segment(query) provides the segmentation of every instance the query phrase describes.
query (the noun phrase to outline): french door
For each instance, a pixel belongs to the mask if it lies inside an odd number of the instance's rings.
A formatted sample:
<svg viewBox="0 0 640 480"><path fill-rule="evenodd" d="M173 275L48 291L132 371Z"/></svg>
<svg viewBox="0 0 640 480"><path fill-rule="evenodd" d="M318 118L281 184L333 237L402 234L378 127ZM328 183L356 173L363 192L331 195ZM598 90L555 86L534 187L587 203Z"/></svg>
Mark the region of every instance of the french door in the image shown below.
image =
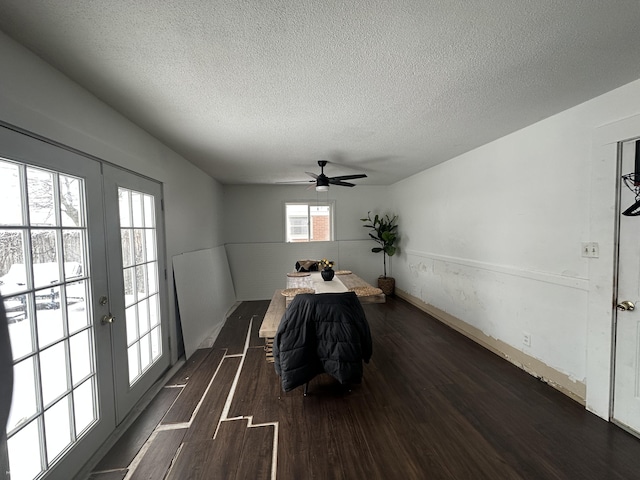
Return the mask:
<svg viewBox="0 0 640 480"><path fill-rule="evenodd" d="M14 367L14 394L7 429L7 454L11 480L71 479L103 442L141 396L169 365L163 254L163 234L160 187L157 183L0 126L0 292L7 312Z"/></svg>
<svg viewBox="0 0 640 480"><path fill-rule="evenodd" d="M106 234L109 257L109 304L111 311L106 320L112 331L114 350L113 360L116 397L116 415L118 424L141 397L169 366L167 315L162 313L167 311L165 291L164 233L160 184L109 165L103 165L105 209L107 229Z"/></svg>

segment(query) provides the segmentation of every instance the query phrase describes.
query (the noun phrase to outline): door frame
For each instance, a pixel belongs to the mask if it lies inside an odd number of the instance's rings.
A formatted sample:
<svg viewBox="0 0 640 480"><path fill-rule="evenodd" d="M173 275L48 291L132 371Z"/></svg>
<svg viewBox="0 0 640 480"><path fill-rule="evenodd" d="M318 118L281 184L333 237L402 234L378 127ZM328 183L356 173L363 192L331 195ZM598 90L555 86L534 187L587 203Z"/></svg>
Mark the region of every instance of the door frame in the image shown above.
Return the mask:
<svg viewBox="0 0 640 480"><path fill-rule="evenodd" d="M586 398L586 409L608 421L612 421L613 397L613 363L615 351L615 294L617 246L617 227L619 204L618 177L619 143L638 137L640 133L640 113L593 129L590 164L590 185L585 187L589 192L589 241L599 241L600 258L589 260L589 271L586 372L587 383Z"/></svg>
<svg viewBox="0 0 640 480"><path fill-rule="evenodd" d="M615 397L616 375L617 331L618 327L618 317L620 313L617 308L617 304L622 300L619 298L620 252L620 246L621 234L620 236L622 208L626 207L621 204L622 191L626 188L623 184L621 177L627 172L622 169L623 144L629 142L633 142L640 139L640 129L636 136L628 139L622 140L617 143L616 177L617 181L616 187L615 224L614 239L614 265L613 286L612 309L612 344L611 367L611 397L609 415L610 421L631 434L635 436L640 436L640 432L636 431L615 418L615 407L616 399Z"/></svg>

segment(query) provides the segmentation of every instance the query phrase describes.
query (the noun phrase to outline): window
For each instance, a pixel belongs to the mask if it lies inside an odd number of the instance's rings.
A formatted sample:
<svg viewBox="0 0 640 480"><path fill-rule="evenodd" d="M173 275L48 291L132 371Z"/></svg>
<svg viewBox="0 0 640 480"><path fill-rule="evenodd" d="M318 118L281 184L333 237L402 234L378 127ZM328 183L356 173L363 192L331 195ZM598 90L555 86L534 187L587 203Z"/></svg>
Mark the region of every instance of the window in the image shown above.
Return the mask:
<svg viewBox="0 0 640 480"><path fill-rule="evenodd" d="M333 241L333 203L314 203L314 204L299 202L297 203L286 203L285 208L286 242Z"/></svg>

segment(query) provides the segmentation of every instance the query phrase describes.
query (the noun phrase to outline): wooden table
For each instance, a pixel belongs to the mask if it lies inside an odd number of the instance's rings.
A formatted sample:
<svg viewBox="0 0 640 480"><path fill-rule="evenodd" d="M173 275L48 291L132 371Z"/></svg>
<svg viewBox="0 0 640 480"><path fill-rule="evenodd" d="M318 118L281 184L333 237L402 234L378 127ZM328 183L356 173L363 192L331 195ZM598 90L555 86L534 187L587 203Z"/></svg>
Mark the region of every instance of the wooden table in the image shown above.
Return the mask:
<svg viewBox="0 0 640 480"><path fill-rule="evenodd" d="M282 288L275 291L260 328L258 336L265 339L265 347L266 357L268 362L273 362L273 343L278 327L288 305L293 297L285 297L282 293ZM357 287L370 287L372 286L356 275L352 273L347 275L337 275L333 281L338 281L342 283L347 290ZM363 296L358 297L361 303L385 303L386 299L385 295L382 293L377 295ZM304 285L304 280L299 279L307 279L310 277L288 277L288 288L293 288Z"/></svg>

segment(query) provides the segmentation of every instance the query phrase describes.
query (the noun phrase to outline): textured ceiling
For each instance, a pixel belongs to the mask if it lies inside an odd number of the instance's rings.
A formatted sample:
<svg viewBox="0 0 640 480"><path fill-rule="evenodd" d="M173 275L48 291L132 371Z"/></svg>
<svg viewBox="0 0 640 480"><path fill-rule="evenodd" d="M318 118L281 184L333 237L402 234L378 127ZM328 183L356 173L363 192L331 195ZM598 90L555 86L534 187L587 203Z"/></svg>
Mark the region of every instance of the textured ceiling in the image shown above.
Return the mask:
<svg viewBox="0 0 640 480"><path fill-rule="evenodd" d="M329 159L328 176L365 172L370 177L354 183L384 185L406 177L640 77L640 2L636 0L481 0L322 0L117 1L113 0L0 0L0 29L224 184L269 183L306 179L305 171L318 171L317 159Z"/></svg>

